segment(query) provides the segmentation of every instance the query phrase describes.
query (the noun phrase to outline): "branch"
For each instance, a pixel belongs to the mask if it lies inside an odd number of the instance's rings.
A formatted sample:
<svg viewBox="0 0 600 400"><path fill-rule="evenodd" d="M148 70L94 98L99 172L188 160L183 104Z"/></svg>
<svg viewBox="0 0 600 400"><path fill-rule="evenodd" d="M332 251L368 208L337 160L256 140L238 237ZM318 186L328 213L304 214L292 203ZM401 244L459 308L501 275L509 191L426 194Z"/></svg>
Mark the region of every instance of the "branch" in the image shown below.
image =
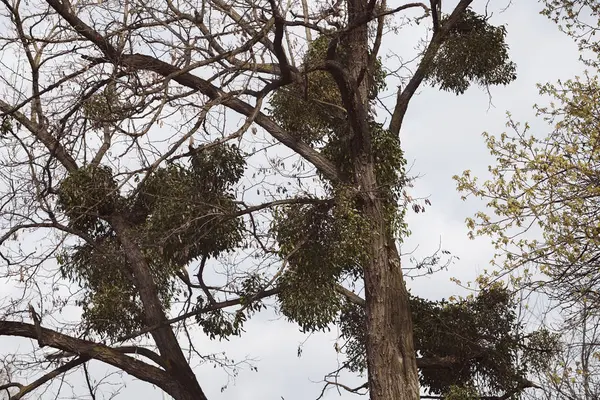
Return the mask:
<svg viewBox="0 0 600 400"><path fill-rule="evenodd" d="M2 385L0 385L0 390L6 390L10 388L15 387L21 388L25 386L21 384L16 382L10 382Z"/></svg>
<svg viewBox="0 0 600 400"><path fill-rule="evenodd" d="M408 107L409 102L424 79L438 51L449 32L456 24L473 0L461 0L448 19L438 31L434 33L431 40L419 65L413 76L403 91L398 91L396 104L392 116L389 129L394 135L399 135L401 126Z"/></svg>
<svg viewBox="0 0 600 400"><path fill-rule="evenodd" d="M13 226L0 237L0 245L6 241L13 235L21 230L25 229L36 228L52 228L77 236L81 238L87 242L93 245L96 243L93 239L84 233L77 230L61 224L54 222L37 222L39 223L22 224Z"/></svg>
<svg viewBox="0 0 600 400"><path fill-rule="evenodd" d="M180 84L189 88L198 90L211 99L222 97L226 95L224 91L207 81L188 72L182 72L179 68L156 58L142 54L118 55L116 51L105 38L72 13L67 5L67 0L46 0L48 4L78 32L97 46L104 54L105 62L112 62L124 66L133 71L139 71L143 70L155 72L167 79L171 79ZM255 119L256 123L262 127L281 143L288 147L311 163L328 178L334 181L340 181L339 174L334 164L320 153L307 144L285 131L266 115L262 113L258 113ZM221 103L227 107L247 117L253 114L254 108L248 103L236 98L232 98Z"/></svg>
<svg viewBox="0 0 600 400"><path fill-rule="evenodd" d="M438 33L439 28L441 9L441 0L430 0L431 9L431 13L433 22L433 29L434 35L437 31Z"/></svg>
<svg viewBox="0 0 600 400"><path fill-rule="evenodd" d="M523 382L513 389L507 391L504 395L500 396L485 396L481 397L481 400L507 400L511 398L515 395L529 388L535 388L540 389L540 386L528 380L524 380Z"/></svg>
<svg viewBox="0 0 600 400"><path fill-rule="evenodd" d="M267 63L263 64L251 63L235 58L237 54L250 50L253 45L259 42L263 44L267 49L273 51L273 45L268 38L268 34L271 30L274 23L274 19L267 21L263 27L258 32L251 28L247 22L244 22L243 17L236 13L235 9L218 0L213 0L214 4L237 23L252 38L237 49L226 51L219 43L215 37L204 23L201 15L196 11L194 16L183 12L176 8L171 0L167 0L167 5L172 12L180 18L187 20L196 25L205 37L208 42L210 47L216 51L217 55L200 63L206 66L206 63L218 61L224 59L240 69L252 71L258 71L273 74L279 74L278 64L271 64ZM195 64L199 63L192 63L190 66Z"/></svg>
<svg viewBox="0 0 600 400"><path fill-rule="evenodd" d="M145 363L132 357L125 355L123 352L105 345L69 336L47 328L42 328L45 345L50 347L85 358L98 360L115 367L137 378L156 385L169 394L176 394L180 389L177 382L164 371L157 367ZM34 325L15 321L0 321L0 336L11 336L37 339L36 329Z"/></svg>
<svg viewBox="0 0 600 400"><path fill-rule="evenodd" d="M73 171L78 168L76 162L52 134L48 131L48 127L42 124L34 122L23 114L7 103L1 100L0 101L0 111L9 115L22 125L28 130L50 150L51 155L55 156L62 165L69 171Z"/></svg>
<svg viewBox="0 0 600 400"><path fill-rule="evenodd" d="M327 53L327 59L325 63L326 68L333 78L336 83L340 93L342 101L347 111L347 115L355 135L359 135L362 141L367 138L362 136L368 131L368 112L358 96L358 92L354 88L359 84L358 80L353 79L350 75L339 62L335 60L335 51L337 39L333 39L330 43ZM366 147L371 148L368 141L364 143Z"/></svg>
<svg viewBox="0 0 600 400"><path fill-rule="evenodd" d="M114 347L113 349L124 354L134 354L143 356L151 360L164 369L166 369L164 360L156 353L146 348L137 346L122 346L120 347ZM45 356L47 360L51 361L55 361L66 358L70 358L76 355L70 352L61 351L52 354L48 354Z"/></svg>
<svg viewBox="0 0 600 400"><path fill-rule="evenodd" d="M316 399L319 400L323 397L328 386L333 386L341 388L347 391L348 392L355 394L361 394L359 392L364 389L368 390L368 382L365 383L357 387L353 388L341 383L333 381L325 380L325 385L322 390L320 396ZM367 393L362 393L362 394L366 394Z"/></svg>
<svg viewBox="0 0 600 400"><path fill-rule="evenodd" d="M261 92L264 95L280 87L292 82L292 71L282 44L285 28L285 20L279 11L277 4L275 0L269 0L275 23L275 36L273 42L273 51L279 63L279 67L281 72L281 76L279 79L267 84Z"/></svg>
<svg viewBox="0 0 600 400"><path fill-rule="evenodd" d="M83 365L84 375L88 389L91 399L92 400L96 400L96 394L97 388L95 389L92 384L87 366L85 363Z"/></svg>
<svg viewBox="0 0 600 400"><path fill-rule="evenodd" d="M125 354L138 354L147 358L154 362L158 365L164 369L166 369L166 365L160 356L156 353L152 351L147 348L136 346L121 346L114 349Z"/></svg>
<svg viewBox="0 0 600 400"><path fill-rule="evenodd" d="M145 328L130 334L121 337L116 341L121 342L126 341L161 328L187 319L204 313L242 304L245 301L247 301L247 297L239 297L239 298L228 300L210 305L201 309L188 312L167 320L160 324ZM280 293L281 288L277 287L272 289L263 291L262 293L253 297L254 301L269 297L276 294Z"/></svg>
<svg viewBox="0 0 600 400"><path fill-rule="evenodd" d="M335 290L340 294L341 294L347 298L350 302L362 307L364 307L366 304L365 300L357 295L353 292L340 285L336 285Z"/></svg>
<svg viewBox="0 0 600 400"><path fill-rule="evenodd" d="M62 374L67 372L72 369L90 360L90 357L79 357L66 363L48 373L37 379L33 382L27 385L20 385L18 392L10 397L10 400L18 400L22 398L26 395L44 384L49 381Z"/></svg>
<svg viewBox="0 0 600 400"><path fill-rule="evenodd" d="M247 206L243 209L238 211L231 216L233 217L237 217L248 214L268 208L276 207L280 205L303 204L313 204L317 205L322 204L333 204L334 199L322 199L307 197L303 197L299 198L295 198L275 200L270 202L268 202L253 206Z"/></svg>
<svg viewBox="0 0 600 400"><path fill-rule="evenodd" d="M36 332L37 340L38 344L40 348L44 347L45 345L43 342L43 333L41 325L41 318L39 314L38 314L31 303L28 305L30 316L34 323L34 327Z"/></svg>
<svg viewBox="0 0 600 400"><path fill-rule="evenodd" d="M135 240L135 236L129 223L120 215L113 215L107 219L118 238L127 257L132 275L143 306L144 322L149 325L161 325L161 328L153 330L151 334L165 362L167 372L184 387L188 394L194 394L198 400L207 400L206 396L199 384L186 358L174 332L169 325L165 324L167 317L158 296L158 290L153 278L146 258Z"/></svg>

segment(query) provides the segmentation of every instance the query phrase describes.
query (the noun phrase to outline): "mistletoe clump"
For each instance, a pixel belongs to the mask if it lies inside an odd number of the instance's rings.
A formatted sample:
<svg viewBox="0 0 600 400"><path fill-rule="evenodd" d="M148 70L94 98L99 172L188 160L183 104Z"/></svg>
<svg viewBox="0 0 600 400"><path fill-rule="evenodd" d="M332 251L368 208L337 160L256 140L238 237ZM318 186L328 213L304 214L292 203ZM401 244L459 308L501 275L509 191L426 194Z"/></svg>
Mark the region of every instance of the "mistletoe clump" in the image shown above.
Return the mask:
<svg viewBox="0 0 600 400"><path fill-rule="evenodd" d="M479 400L480 396L478 392L475 387L471 386L463 386L451 385L447 393L445 393L444 398L446 400Z"/></svg>
<svg viewBox="0 0 600 400"><path fill-rule="evenodd" d="M356 208L351 196L339 193L335 202L327 202L315 205L292 205L282 209L276 217L274 228L281 255L287 262L287 268L280 278L279 283L283 289L279 295L280 307L283 314L300 325L304 331L323 330L336 319L342 304L340 297L335 288L339 281L345 276L359 277L366 258L365 248L368 229L368 225Z"/></svg>
<svg viewBox="0 0 600 400"><path fill-rule="evenodd" d="M270 102L273 117L284 129L309 143L326 143L331 136L338 137L348 136L349 128L346 119L346 111L343 105L341 95L335 81L328 71L323 70L323 64L326 59L329 43L332 38L326 35L322 35L312 42L304 58L304 69L306 74L303 82L295 82L282 88L275 92ZM380 60L376 59L374 66L368 75L369 83L370 97L375 98L378 93L385 88L385 74ZM337 59L342 61L351 56L340 43L337 47L336 55Z"/></svg>
<svg viewBox="0 0 600 400"><path fill-rule="evenodd" d="M12 119L8 116L4 116L0 121L0 138L4 138L7 135L13 131L13 123Z"/></svg>
<svg viewBox="0 0 600 400"><path fill-rule="evenodd" d="M59 204L72 224L92 237L94 241L72 247L58 258L63 276L80 284L84 289L84 296L81 302L86 331L114 338L133 332L143 326L143 309L128 260L119 240L109 224L111 213L117 212L128 220L133 237L144 255L164 308L168 310L176 293L175 279L180 270L195 259L215 257L238 246L242 238L243 222L237 214L239 210L233 192L233 187L241 178L245 170L244 158L236 146L221 146L208 149L195 149L190 164L172 164L155 170L143 181L134 193L128 197L119 194L115 180L108 168L86 167L74 172L62 182L60 187Z"/></svg>
<svg viewBox="0 0 600 400"><path fill-rule="evenodd" d="M115 237L110 236L99 240L93 244L88 243L75 247L58 258L63 276L79 283L84 289L84 297L78 302L83 310L84 331L89 334L93 332L105 337L115 338L141 329L144 325L143 314L143 306L131 274L131 269L124 252L119 242ZM173 279L177 266L151 254L147 254L148 263L162 303L166 310L170 307L172 297L176 292Z"/></svg>
<svg viewBox="0 0 600 400"><path fill-rule="evenodd" d="M460 94L464 93L468 89L472 82L485 87L492 85L506 85L516 79L516 66L509 58L506 40L506 29L503 25L497 27L488 23L487 17L475 13L471 9L467 9L456 24L450 30L436 55L428 72L427 77L433 85L439 85L440 89ZM447 18L441 21L443 25Z"/></svg>
<svg viewBox="0 0 600 400"><path fill-rule="evenodd" d="M444 362L419 364L420 383L432 393L440 395L453 395L457 398L469 398L475 385L481 383L490 394L509 391L526 381L528 371L547 361L556 349L556 338L543 329L523 336L516 314L516 305L507 289L497 285L481 292L478 296L454 301L430 301L411 295L410 300L414 329L415 350L419 353L419 360L439 360ZM366 355L365 316L364 309L351 303L345 303L340 316L341 335L348 340L345 348L349 369L363 372L366 368Z"/></svg>
<svg viewBox="0 0 600 400"><path fill-rule="evenodd" d="M450 389L451 385L459 383L463 385L474 384L473 379L477 373L486 377L487 385L494 391L511 389L523 372L520 366L516 365L518 327L515 307L507 290L499 287L483 291L475 298L452 302L435 302L413 297L411 304L413 312L415 347L423 357L454 357L457 362L453 368L435 367L423 368L421 372L421 383L429 388L434 393L442 393Z"/></svg>
<svg viewBox="0 0 600 400"><path fill-rule="evenodd" d="M132 110L132 105L126 102L121 100L122 95L118 93L114 82L105 87L104 91L92 95L83 102L83 114L91 123L92 128L100 128L104 123L121 121L131 114Z"/></svg>
<svg viewBox="0 0 600 400"><path fill-rule="evenodd" d="M184 265L195 259L210 256L215 257L220 253L234 248L242 239L242 221L234 215L239 210L231 191L232 185L238 182L244 171L244 159L234 146L211 150L195 155L192 161L192 169L175 164L155 172L143 186L136 203L146 216L144 223L140 226L145 242L145 247L154 251L163 258L180 265Z"/></svg>
<svg viewBox="0 0 600 400"><path fill-rule="evenodd" d="M334 80L328 72L323 70L315 70L307 73L303 82L297 82L286 86L275 92L270 102L273 117L284 129L309 143L321 142L331 132L332 128L342 128L345 124L345 110L342 105L341 95ZM325 61L328 42L327 37L322 36L311 43L311 47L305 56L305 69Z"/></svg>
<svg viewBox="0 0 600 400"><path fill-rule="evenodd" d="M375 165L375 174L380 191L379 195L384 198L387 213L391 222L390 226L395 233L402 232L404 228L402 224L403 211L398 206L402 193L402 189L406 184L406 177L405 172L406 162L398 136L385 129L382 124L371 121L370 126L372 141L372 148ZM348 137L333 135L323 148L322 153L335 163L341 176L348 181L354 181L354 166L351 159L350 145Z"/></svg>
<svg viewBox="0 0 600 400"><path fill-rule="evenodd" d="M118 206L120 197L116 182L109 167L88 165L72 173L60 183L58 194L58 205L68 218L70 226L92 235L98 230L102 231L100 218L110 215Z"/></svg>

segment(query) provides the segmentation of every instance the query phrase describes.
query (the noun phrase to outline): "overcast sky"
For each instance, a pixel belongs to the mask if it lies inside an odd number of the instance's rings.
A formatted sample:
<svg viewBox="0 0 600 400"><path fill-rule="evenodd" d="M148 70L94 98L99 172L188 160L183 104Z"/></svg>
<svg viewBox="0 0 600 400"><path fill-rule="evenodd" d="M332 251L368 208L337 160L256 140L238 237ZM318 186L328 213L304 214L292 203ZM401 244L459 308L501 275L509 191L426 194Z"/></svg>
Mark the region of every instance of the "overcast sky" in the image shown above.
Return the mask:
<svg viewBox="0 0 600 400"><path fill-rule="evenodd" d="M479 176L484 176L491 161L481 135L485 131L498 135L505 130L506 112L510 111L517 120L531 123L535 130L549 129L534 117L532 105L540 101L535 84L571 78L582 71L576 47L569 38L559 32L555 25L539 14L542 5L534 1L518 1L511 5L506 12L500 13L494 8L493 24L507 24L511 58L517 63L518 79L507 88L491 88L491 102L485 90L474 87L461 97L425 86L410 104L401 134L403 146L413 174L420 174L412 194L419 196L429 196L432 204L424 214L409 213L409 222L413 235L404 242L402 253L416 249L414 256L421 257L431 254L441 241L442 247L461 258L446 272L407 282L413 294L436 299L456 294L459 288L448 279L455 276L464 281L472 279L489 265L493 250L486 239L468 240L464 219L472 215L479 204L474 201L461 201L451 177L467 169ZM228 355L236 359L251 357L258 368L258 373L244 368L224 392L220 388L227 383L227 375L211 367L200 367L195 371L210 400L228 399L243 400L314 400L320 392L324 374L336 368L338 362L333 348L336 332L313 335L309 338L299 332L297 327L267 312L254 318L247 324L244 336L224 343L210 342L200 334L196 335L199 350L208 353L226 350ZM162 399L162 394L145 383L128 381L127 386L121 393L122 398ZM401 54L415 45L415 38L402 33L396 37L387 36L389 49ZM356 397L330 390L325 399L348 399ZM2 339L0 343L0 351L19 342L26 346L27 342ZM342 382L351 386L361 384L364 380L356 378ZM302 357L297 357L298 346L305 340ZM503 7L509 0L502 0L489 7ZM82 383L81 375L78 371L71 381ZM483 1L475 0L475 7L479 9L485 6ZM96 363L91 367L98 371L106 368ZM444 4L444 10L448 11L453 4Z"/></svg>

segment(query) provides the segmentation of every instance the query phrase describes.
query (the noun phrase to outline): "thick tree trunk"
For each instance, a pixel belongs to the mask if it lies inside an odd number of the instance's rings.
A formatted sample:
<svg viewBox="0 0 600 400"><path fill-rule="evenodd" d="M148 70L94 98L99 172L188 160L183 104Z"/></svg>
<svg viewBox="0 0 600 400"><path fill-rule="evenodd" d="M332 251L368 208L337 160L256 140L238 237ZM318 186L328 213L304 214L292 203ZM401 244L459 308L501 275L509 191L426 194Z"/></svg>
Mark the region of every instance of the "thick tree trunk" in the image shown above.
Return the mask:
<svg viewBox="0 0 600 400"><path fill-rule="evenodd" d="M364 215L371 225L368 263L364 267L364 277L366 297L367 350L368 377L371 400L419 400L419 383L413 339L413 330L408 295L403 278L400 259L390 228L392 216L387 214L377 181L371 135L368 119L369 102L368 97L370 74L369 67L370 61L368 33L366 21L376 1L348 0L349 25L355 27L342 38L352 55L346 67L350 79L346 83L346 88L340 87L352 126L352 153L355 183L359 191ZM343 80L337 77L338 86Z"/></svg>
<svg viewBox="0 0 600 400"><path fill-rule="evenodd" d="M370 400L412 400L419 399L419 383L413 339L413 329L408 294L404 283L399 255L394 241L389 234L389 219L377 193L377 188L373 173L373 165L366 165L359 184L367 194L363 198L363 212L372 225L372 233L370 237L370 260L364 268L364 277L366 297L367 360Z"/></svg>

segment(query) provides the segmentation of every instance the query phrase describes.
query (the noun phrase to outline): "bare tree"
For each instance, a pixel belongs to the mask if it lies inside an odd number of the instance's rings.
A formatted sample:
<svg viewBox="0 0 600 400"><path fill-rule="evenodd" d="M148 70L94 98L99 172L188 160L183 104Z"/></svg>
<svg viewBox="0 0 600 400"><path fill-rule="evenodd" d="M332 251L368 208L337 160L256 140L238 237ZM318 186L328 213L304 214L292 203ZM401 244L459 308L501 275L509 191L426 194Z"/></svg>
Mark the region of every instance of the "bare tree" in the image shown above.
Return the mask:
<svg viewBox="0 0 600 400"><path fill-rule="evenodd" d="M590 305L594 302L584 298L576 304L560 305L562 320L557 324L560 340L560 349L552 359L552 362L542 364L535 372L538 389L528 394L527 398L554 400L589 400L598 398L600 394L600 367L598 360L600 336L597 311Z"/></svg>

